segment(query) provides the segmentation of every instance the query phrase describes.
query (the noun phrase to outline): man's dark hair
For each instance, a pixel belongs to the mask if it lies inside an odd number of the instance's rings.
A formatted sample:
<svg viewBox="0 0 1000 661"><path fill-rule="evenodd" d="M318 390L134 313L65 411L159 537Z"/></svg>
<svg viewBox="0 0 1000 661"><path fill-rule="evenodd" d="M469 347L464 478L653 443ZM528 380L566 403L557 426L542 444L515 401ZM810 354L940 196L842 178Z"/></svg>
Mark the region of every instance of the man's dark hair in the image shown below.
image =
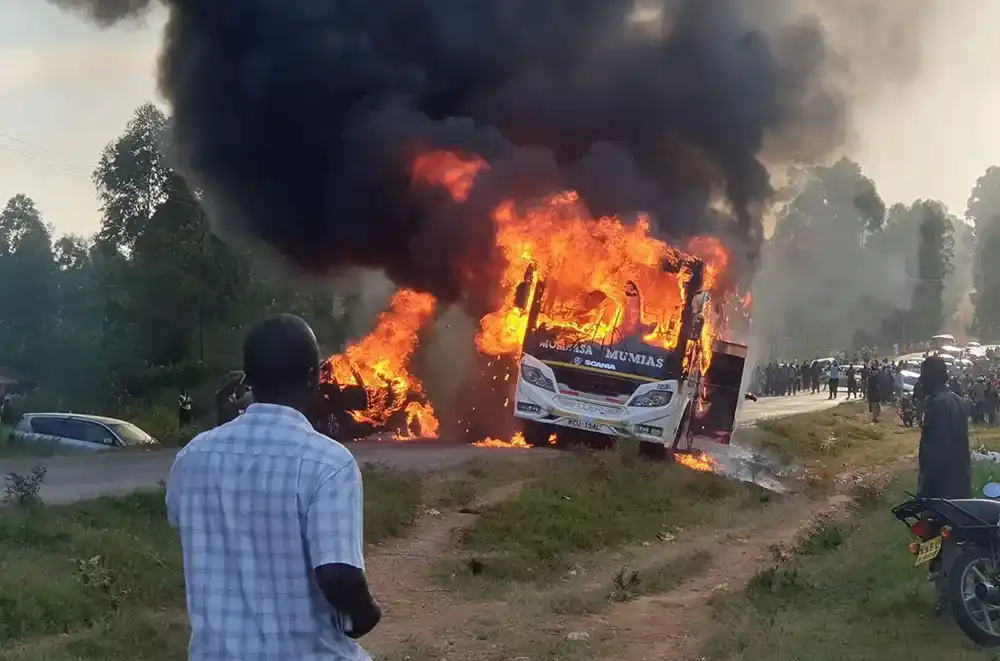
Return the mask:
<svg viewBox="0 0 1000 661"><path fill-rule="evenodd" d="M290 399L299 398L317 388L320 359L320 352L316 338L311 328L303 319L291 314L280 314L265 320L253 327L246 337L243 348L243 361L246 380L254 392L255 402L284 402Z"/></svg>
<svg viewBox="0 0 1000 661"><path fill-rule="evenodd" d="M938 388L947 384L949 378L947 365L943 359L939 356L929 356L922 362L920 370L920 379L926 388Z"/></svg>

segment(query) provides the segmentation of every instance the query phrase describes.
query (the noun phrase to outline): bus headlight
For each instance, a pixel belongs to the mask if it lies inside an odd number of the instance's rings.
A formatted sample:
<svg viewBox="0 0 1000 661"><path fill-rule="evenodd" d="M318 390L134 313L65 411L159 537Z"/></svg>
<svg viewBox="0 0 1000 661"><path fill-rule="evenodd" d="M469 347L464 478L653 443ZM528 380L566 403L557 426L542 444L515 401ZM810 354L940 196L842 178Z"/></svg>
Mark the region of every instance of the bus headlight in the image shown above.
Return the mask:
<svg viewBox="0 0 1000 661"><path fill-rule="evenodd" d="M545 376L540 369L527 365L521 365L521 376L524 381L535 386L556 393L555 386L552 380Z"/></svg>
<svg viewBox="0 0 1000 661"><path fill-rule="evenodd" d="M672 396L672 392L668 391L657 391L653 390L636 397L627 405L635 407L659 407L666 406L671 400Z"/></svg>

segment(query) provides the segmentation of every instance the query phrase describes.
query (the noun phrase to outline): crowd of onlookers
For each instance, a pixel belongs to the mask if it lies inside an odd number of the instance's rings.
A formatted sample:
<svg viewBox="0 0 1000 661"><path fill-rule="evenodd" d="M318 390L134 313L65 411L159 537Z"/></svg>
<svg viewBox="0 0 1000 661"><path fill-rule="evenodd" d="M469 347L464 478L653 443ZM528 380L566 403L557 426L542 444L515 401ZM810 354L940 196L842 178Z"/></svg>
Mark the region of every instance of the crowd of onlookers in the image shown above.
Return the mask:
<svg viewBox="0 0 1000 661"><path fill-rule="evenodd" d="M896 346L893 358L879 358L872 352L861 352L850 360L843 354L829 358L785 362L773 361L756 367L751 376L749 391L759 396L788 396L803 393L824 394L831 399L844 398L868 401L874 421L878 421L882 406L888 403L897 403L900 417L906 425L920 423L925 395L919 379L920 364L925 357L940 353L920 345ZM949 359L949 388L963 399L971 422L979 424L1000 425L1000 351L990 348L973 353L966 351ZM900 348L924 350L899 357Z"/></svg>

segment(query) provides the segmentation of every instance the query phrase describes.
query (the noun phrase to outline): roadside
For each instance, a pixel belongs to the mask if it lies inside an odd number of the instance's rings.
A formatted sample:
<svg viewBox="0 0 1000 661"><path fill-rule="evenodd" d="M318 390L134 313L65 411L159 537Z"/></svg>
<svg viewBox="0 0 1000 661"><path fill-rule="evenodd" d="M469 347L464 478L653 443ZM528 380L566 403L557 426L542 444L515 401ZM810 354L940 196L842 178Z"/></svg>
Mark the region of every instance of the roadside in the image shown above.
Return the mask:
<svg viewBox="0 0 1000 661"><path fill-rule="evenodd" d="M376 658L394 661L508 661L512 659L698 659L706 655L721 661L761 658L782 634L752 618L770 618L782 594L735 616L757 583L782 585L786 571L813 572L813 563L833 558L849 565L850 555L834 555L867 538L854 530L887 519L880 478L906 467L916 448L917 433L891 424L870 425L861 406L844 407L767 422L740 442L760 442L757 450L810 466L793 494L784 496L676 465L647 463L626 452L579 453L502 450L471 453L463 463L432 472L402 471L383 463L365 466L368 567L376 593L385 605L386 621L364 642ZM0 523L0 556L5 578L0 600L0 661L165 661L183 657L186 629L177 542L162 518L162 491L70 505L17 508ZM810 587L795 598L827 617L841 618L839 611L823 612L824 591ZM880 555L907 565L904 542L872 538L888 547ZM903 568L895 573L910 592L922 589L919 579ZM760 640L733 638L743 628L762 631ZM779 660L800 658L803 648L785 647ZM731 620L741 626L722 633L715 622ZM877 509L849 509L851 497ZM864 624L838 622L838 631ZM439 452L431 446L408 451Z"/></svg>
<svg viewBox="0 0 1000 661"><path fill-rule="evenodd" d="M802 658L802 650L809 649L809 661L839 661L846 658L858 661L881 661L889 655L895 658L946 658L952 661L971 661L994 657L969 641L950 618L932 616L933 592L922 571L914 567L906 546L912 540L906 528L888 515L887 508L905 499L904 489L912 487L910 474L904 474L872 507L854 508L847 520L824 522L792 553L776 558L755 574L743 590L711 601L711 619L728 623L726 627L717 627L702 649L703 656L714 661L740 661L765 657L777 661L794 661ZM977 488L1000 473L994 466L977 465Z"/></svg>
<svg viewBox="0 0 1000 661"><path fill-rule="evenodd" d="M121 451L41 457L31 456L21 448L0 444L0 474L29 472L38 462L46 466L49 476L43 487L42 498L49 503L65 503L108 495L126 494L138 489L153 488L168 475L177 449ZM348 444L359 463L372 462L382 463L397 469L425 472L454 469L469 461L507 461L519 452L508 449L483 448L440 441L382 442L371 441ZM830 405L825 397L802 395L788 398L765 398L755 403L746 403L738 417L741 424L787 414L813 411ZM555 450L537 449L530 452L535 462L540 453L559 456Z"/></svg>

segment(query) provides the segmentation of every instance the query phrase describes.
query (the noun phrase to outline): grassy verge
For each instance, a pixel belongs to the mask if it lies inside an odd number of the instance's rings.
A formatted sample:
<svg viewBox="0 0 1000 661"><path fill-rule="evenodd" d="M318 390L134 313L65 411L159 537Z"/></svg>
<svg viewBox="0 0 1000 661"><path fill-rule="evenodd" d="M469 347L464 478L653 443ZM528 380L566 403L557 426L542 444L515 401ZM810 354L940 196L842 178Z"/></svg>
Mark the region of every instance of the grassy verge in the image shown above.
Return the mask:
<svg viewBox="0 0 1000 661"><path fill-rule="evenodd" d="M507 589L512 583L551 584L573 571L583 556L632 544L666 539L687 528L704 524L732 523L751 509L759 509L774 497L754 487L677 466L645 462L620 453L591 453L565 457L542 479L528 483L515 499L482 509L476 522L458 535L458 557L443 560L437 571L447 586L464 591L492 593L496 589Z"/></svg>
<svg viewBox="0 0 1000 661"><path fill-rule="evenodd" d="M176 534L167 523L162 489L64 506L12 506L3 510L0 519L0 661L67 661L71 659L102 661L165 661L185 658L187 635L180 547ZM405 533L421 511L422 479L416 474L394 471L381 466L365 466L366 542L375 544Z"/></svg>
<svg viewBox="0 0 1000 661"><path fill-rule="evenodd" d="M761 420L755 427L739 429L736 436L737 443L756 448L773 462L794 465L808 486L827 487L837 475L853 469L872 469L891 465L916 452L919 436L919 428L903 428L893 408L884 409L879 423L872 423L866 404L853 402L822 411L782 418Z"/></svg>
<svg viewBox="0 0 1000 661"><path fill-rule="evenodd" d="M728 624L713 628L704 655L714 661L738 661L767 658L776 661L841 661L881 661L889 653L895 658L946 658L950 661L973 661L990 657L966 640L952 620L932 616L933 593L925 572L915 567L906 547L911 540L908 530L888 513L891 505L905 500L904 489L912 489L912 473L894 484L885 497L865 503L869 506L855 510L846 521L818 521L791 555L776 554L775 563L757 574L743 592L714 598L714 621ZM981 464L975 468L978 486L990 480L995 467Z"/></svg>

